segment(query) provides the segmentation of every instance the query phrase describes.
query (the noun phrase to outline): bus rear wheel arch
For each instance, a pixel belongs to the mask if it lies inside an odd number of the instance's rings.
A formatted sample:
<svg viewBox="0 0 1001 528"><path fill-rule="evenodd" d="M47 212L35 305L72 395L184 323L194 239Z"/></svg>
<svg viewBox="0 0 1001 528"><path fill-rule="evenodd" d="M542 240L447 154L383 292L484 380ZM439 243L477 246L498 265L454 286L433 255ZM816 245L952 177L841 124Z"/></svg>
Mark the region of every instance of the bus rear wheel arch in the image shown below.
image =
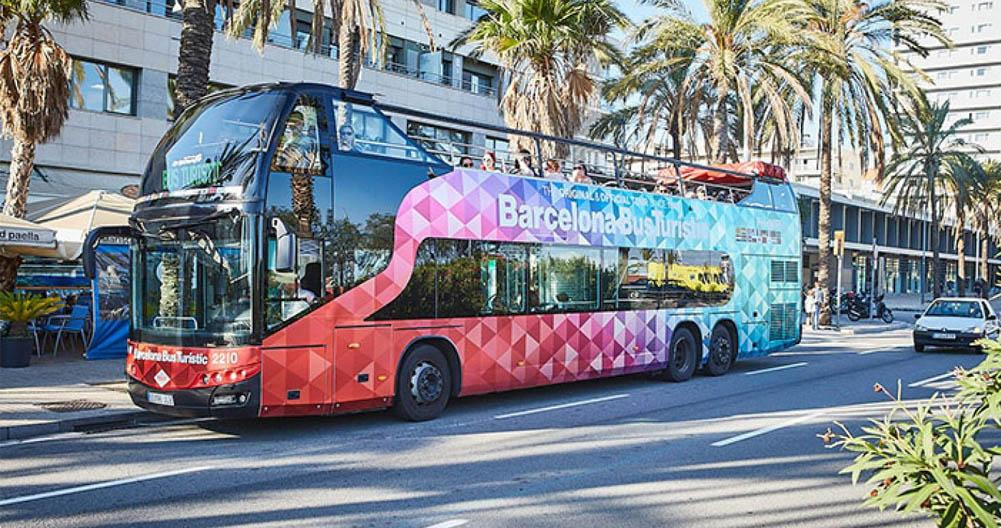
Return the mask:
<svg viewBox="0 0 1001 528"><path fill-rule="evenodd" d="M712 376L720 376L728 372L736 361L738 351L736 333L736 329L732 322L725 320L717 323L710 334L708 358L703 372Z"/></svg>
<svg viewBox="0 0 1001 528"><path fill-rule="evenodd" d="M394 411L400 418L410 421L424 421L436 418L443 412L453 394L455 385L452 367L445 353L436 346L426 342L421 342L410 347L402 359L397 372Z"/></svg>

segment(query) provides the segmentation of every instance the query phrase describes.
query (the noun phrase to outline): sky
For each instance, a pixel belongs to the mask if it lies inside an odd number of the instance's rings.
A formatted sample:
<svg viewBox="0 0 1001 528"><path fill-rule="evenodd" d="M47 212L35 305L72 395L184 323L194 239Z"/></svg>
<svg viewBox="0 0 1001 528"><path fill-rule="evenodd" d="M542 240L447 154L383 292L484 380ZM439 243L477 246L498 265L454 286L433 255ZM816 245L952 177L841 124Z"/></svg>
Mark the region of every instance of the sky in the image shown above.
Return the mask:
<svg viewBox="0 0 1001 528"><path fill-rule="evenodd" d="M621 10L627 14L634 22L639 22L648 17L656 13L657 9L638 0L615 0ZM697 18L704 19L706 12L702 0L684 0L689 9Z"/></svg>

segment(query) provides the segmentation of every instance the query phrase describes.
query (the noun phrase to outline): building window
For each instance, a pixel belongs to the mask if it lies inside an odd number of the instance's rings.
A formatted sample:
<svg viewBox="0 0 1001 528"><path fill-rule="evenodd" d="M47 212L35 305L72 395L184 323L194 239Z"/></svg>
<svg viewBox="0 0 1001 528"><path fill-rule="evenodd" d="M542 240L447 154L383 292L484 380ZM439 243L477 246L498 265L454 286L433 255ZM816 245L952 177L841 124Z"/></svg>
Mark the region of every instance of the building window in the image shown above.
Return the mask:
<svg viewBox="0 0 1001 528"><path fill-rule="evenodd" d="M986 24L981 24L971 27L971 31L976 34L989 32L992 28L992 24L988 23L984 23Z"/></svg>
<svg viewBox="0 0 1001 528"><path fill-rule="evenodd" d="M454 13L454 0L437 0L436 5L437 9L450 14Z"/></svg>
<svg viewBox="0 0 1001 528"><path fill-rule="evenodd" d="M981 90L971 91L971 97L980 98L985 98L990 97L991 93L991 89L979 89Z"/></svg>
<svg viewBox="0 0 1001 528"><path fill-rule="evenodd" d="M465 14L466 18L476 21L480 19L483 16L487 15L487 11L478 5L478 3L473 0L466 0L465 9Z"/></svg>
<svg viewBox="0 0 1001 528"><path fill-rule="evenodd" d="M981 3L976 4L976 10L980 11L984 11L988 10L993 9L995 3L991 2L979 2Z"/></svg>
<svg viewBox="0 0 1001 528"><path fill-rule="evenodd" d="M947 10L949 14L954 14L958 12L959 11L959 7L957 6L949 6Z"/></svg>
<svg viewBox="0 0 1001 528"><path fill-rule="evenodd" d="M973 143L982 144L987 142L989 138L989 133L977 133L972 136Z"/></svg>
<svg viewBox="0 0 1001 528"><path fill-rule="evenodd" d="M74 59L72 67L70 102L71 108L128 115L135 115L135 85L138 74L136 69L116 66L82 59Z"/></svg>
<svg viewBox="0 0 1001 528"><path fill-rule="evenodd" d="M973 114L972 119L976 121L988 119L990 115L990 111L978 111Z"/></svg>
<svg viewBox="0 0 1001 528"><path fill-rule="evenodd" d="M971 70L971 76L981 77L985 76L987 72L987 68L977 68L973 70Z"/></svg>
<svg viewBox="0 0 1001 528"><path fill-rule="evenodd" d="M989 48L990 47L985 45L983 46L978 46L972 49L971 50L972 53L976 55L984 55L988 53Z"/></svg>

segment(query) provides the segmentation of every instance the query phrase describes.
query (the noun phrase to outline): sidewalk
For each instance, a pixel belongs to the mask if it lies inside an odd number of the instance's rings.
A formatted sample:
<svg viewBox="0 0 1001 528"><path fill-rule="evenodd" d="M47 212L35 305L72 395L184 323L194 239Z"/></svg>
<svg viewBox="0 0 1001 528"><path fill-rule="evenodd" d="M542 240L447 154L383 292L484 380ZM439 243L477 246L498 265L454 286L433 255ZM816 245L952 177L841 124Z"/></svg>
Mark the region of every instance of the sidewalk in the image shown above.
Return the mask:
<svg viewBox="0 0 1001 528"><path fill-rule="evenodd" d="M128 395L124 378L124 360L102 360L88 361L83 359L49 358L38 359L34 356L32 366L20 369L0 368L0 441L71 431L87 426L107 425L130 421L145 412L133 405Z"/></svg>
<svg viewBox="0 0 1001 528"><path fill-rule="evenodd" d="M817 331L812 330L808 323L803 326L803 335L829 335L833 333L839 333L842 335L857 335L876 334L891 331L912 328L914 319L912 313L905 312L896 317L892 323L888 324L876 319L865 319L854 322L850 321L845 314L841 317L840 328L835 327L832 320L832 325L828 326L823 326Z"/></svg>

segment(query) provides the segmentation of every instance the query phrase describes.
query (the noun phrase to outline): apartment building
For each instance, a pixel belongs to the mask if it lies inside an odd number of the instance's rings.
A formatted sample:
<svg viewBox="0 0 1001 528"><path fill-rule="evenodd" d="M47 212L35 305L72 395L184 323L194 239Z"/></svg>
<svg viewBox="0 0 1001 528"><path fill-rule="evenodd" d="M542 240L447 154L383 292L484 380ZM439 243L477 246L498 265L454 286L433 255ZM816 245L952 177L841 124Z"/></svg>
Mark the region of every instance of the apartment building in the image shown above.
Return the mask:
<svg viewBox="0 0 1001 528"><path fill-rule="evenodd" d="M38 147L35 171L31 185L31 201L78 195L92 189L120 190L123 186L137 183L152 150L171 123L173 91L181 26L179 1L175 0L97 0L90 2L90 21L52 27L54 36L75 59L70 115L59 137ZM411 0L382 0L388 41L385 61L365 65L357 89L376 94L381 101L440 115L499 125L503 123L496 106L502 81L496 63L442 48L483 12L469 0L423 0L438 48L432 52L416 6ZM325 36L321 55L304 52L309 38L312 2L299 0L295 14L285 10L262 53L258 53L247 38L230 39L220 32L215 33L210 74L213 89L273 81L308 81L334 84L337 80L336 47ZM398 125L412 136L422 136L435 149L461 151L475 145L502 149L507 138L491 137L424 120L399 119ZM5 183L11 143L0 141L0 179ZM220 29L226 14L220 6L215 20ZM296 32L293 37L289 19L294 15Z"/></svg>
<svg viewBox="0 0 1001 528"><path fill-rule="evenodd" d="M930 47L930 54L924 58L912 53L905 54L914 66L924 71L926 76L919 81L932 102L950 102L950 122L967 117L973 122L961 129L960 138L983 149L978 158L1001 158L1001 0L946 0L947 10L937 15L941 20L946 33L954 43L954 47L948 48L930 41L924 43Z"/></svg>

